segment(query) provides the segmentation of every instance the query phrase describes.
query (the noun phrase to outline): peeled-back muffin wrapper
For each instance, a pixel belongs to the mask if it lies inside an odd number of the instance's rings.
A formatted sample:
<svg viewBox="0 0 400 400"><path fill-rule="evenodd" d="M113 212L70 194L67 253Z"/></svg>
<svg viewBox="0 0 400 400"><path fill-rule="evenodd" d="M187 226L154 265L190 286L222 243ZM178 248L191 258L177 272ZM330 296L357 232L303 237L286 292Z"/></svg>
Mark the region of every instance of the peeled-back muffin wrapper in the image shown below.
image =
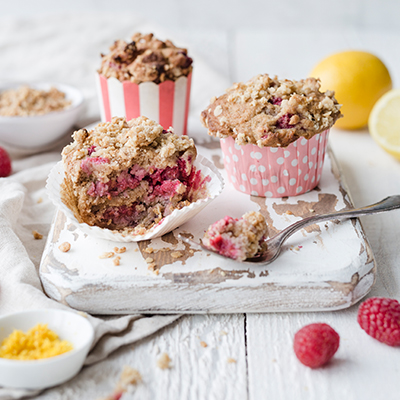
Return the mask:
<svg viewBox="0 0 400 400"><path fill-rule="evenodd" d="M187 221L192 218L221 193L224 186L223 178L213 163L204 157L198 155L194 163L197 170L201 170L203 177L210 176L210 181L206 183L207 191L207 198L200 199L179 210L175 210L150 229L143 235L130 235L113 230L106 229L95 226L91 226L85 223L79 223L71 210L62 202L60 192L64 177L64 169L61 161L54 166L50 172L46 185L47 194L55 206L63 212L69 221L79 228L83 232L100 239L110 240L116 242L136 242L156 238L170 232Z"/></svg>
<svg viewBox="0 0 400 400"><path fill-rule="evenodd" d="M266 197L283 197L300 195L313 189L318 185L322 172L328 140L329 129L319 134L315 135L310 139L300 138L285 148L273 147L267 147L261 148L253 144L237 145L232 137L221 139L221 145L226 173L230 182L238 191L255 196Z"/></svg>
<svg viewBox="0 0 400 400"><path fill-rule="evenodd" d="M181 76L175 81L165 81L159 84L152 82L145 82L138 84L128 81L122 82L113 77L108 79L100 74L96 74L96 79L99 96L101 116L102 122L109 122L113 116L124 117L128 120L141 116L145 116L159 123L166 130L173 126L175 134L182 135L187 135L187 124L189 109L191 82L191 73L187 76Z"/></svg>

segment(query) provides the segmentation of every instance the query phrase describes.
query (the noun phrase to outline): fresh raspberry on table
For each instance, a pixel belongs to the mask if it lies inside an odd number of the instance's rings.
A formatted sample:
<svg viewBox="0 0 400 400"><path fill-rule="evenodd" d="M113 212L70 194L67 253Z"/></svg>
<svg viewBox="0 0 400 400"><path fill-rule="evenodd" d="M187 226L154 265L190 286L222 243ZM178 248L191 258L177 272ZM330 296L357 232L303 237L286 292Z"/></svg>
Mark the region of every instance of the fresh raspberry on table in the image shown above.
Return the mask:
<svg viewBox="0 0 400 400"><path fill-rule="evenodd" d="M313 323L302 328L295 334L294 341L294 352L301 363L311 368L317 368L328 362L336 352L339 346L340 338L337 332L327 324L323 323Z"/></svg>
<svg viewBox="0 0 400 400"><path fill-rule="evenodd" d="M0 147L0 177L6 177L10 175L11 171L11 161L7 151Z"/></svg>
<svg viewBox="0 0 400 400"><path fill-rule="evenodd" d="M393 346L400 346L400 305L397 300L388 298L375 298L369 298L360 305L358 312L357 320L362 329L369 335L381 342Z"/></svg>

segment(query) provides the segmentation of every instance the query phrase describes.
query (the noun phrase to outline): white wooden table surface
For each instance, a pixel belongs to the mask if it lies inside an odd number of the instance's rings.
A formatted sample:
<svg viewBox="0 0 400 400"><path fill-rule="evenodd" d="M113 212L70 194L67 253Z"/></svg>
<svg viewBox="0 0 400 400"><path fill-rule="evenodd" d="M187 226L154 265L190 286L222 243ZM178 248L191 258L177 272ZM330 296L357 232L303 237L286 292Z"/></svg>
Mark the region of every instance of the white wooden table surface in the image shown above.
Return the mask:
<svg viewBox="0 0 400 400"><path fill-rule="evenodd" d="M60 387L46 391L38 399L95 399L111 393L124 364L139 370L145 381L121 399L196 399L215 400L226 399L248 400L269 399L379 399L399 399L398 386L400 374L400 349L390 347L373 340L360 329L356 320L358 305L349 309L335 312L210 315L191 315L183 317L171 326L136 345L123 348L104 361L82 371L75 380L73 388ZM228 31L215 29L211 31L186 28L175 32L186 37L188 44L214 68L232 81L246 80L257 73L266 72L289 78L305 77L315 62L333 51L350 48L365 49L376 53L387 63L397 88L400 83L400 53L398 49L400 34L389 31L369 29L362 30L327 30L323 27L307 30L305 23L304 29L256 29L237 27ZM330 138L330 143L341 166L355 205L362 206L400 192L400 164L376 145L365 130L354 132L334 130ZM400 210L389 213L362 218L362 223L376 258L378 271L378 279L370 295L390 297L400 300L400 246L398 240L400 229ZM312 370L300 364L295 357L292 347L294 333L303 326L313 322L326 322L340 334L341 340L340 348L332 361L324 368ZM172 360L172 369L163 370L156 367L156 360L162 352L167 352Z"/></svg>

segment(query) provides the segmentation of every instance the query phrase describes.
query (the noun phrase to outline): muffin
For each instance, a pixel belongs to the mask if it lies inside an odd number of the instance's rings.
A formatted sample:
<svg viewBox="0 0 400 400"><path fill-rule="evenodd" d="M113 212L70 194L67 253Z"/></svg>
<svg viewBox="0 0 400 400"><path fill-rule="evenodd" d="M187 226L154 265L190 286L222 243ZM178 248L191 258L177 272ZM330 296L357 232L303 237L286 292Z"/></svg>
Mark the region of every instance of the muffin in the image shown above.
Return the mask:
<svg viewBox="0 0 400 400"><path fill-rule="evenodd" d="M177 47L169 40L162 41L149 34L135 33L129 42L118 40L111 46L109 54L101 54L102 60L97 77L102 121L110 121L113 116L124 117L128 120L143 115L159 123L166 129L173 127L176 134L186 134L192 70L192 60L188 55L186 49Z"/></svg>
<svg viewBox="0 0 400 400"><path fill-rule="evenodd" d="M74 141L63 149L62 156L65 177L61 189L61 200L73 213L78 222L122 232L131 235L143 235L174 210L183 208L198 200L208 197L206 184L210 178L202 175L193 164L196 158L197 153L193 140L185 136L179 136L163 129L161 125L145 117L141 117L128 121L124 118L114 117L111 122L99 124L90 130L80 129L73 134Z"/></svg>
<svg viewBox="0 0 400 400"><path fill-rule="evenodd" d="M222 96L212 99L211 104L200 114L203 125L208 128L208 133L221 139L225 167L230 181L239 191L257 196L274 197L290 196L304 193L314 188L318 183L321 175L329 130L341 116L340 107L332 91L320 92L320 82L315 77L297 81L283 80L264 74L255 77L246 83L237 83L227 90Z"/></svg>
<svg viewBox="0 0 400 400"><path fill-rule="evenodd" d="M224 256L241 261L253 257L265 248L264 241L268 233L268 228L264 216L258 212L251 211L245 214L239 219L227 216L211 225L207 230L202 240L204 246Z"/></svg>

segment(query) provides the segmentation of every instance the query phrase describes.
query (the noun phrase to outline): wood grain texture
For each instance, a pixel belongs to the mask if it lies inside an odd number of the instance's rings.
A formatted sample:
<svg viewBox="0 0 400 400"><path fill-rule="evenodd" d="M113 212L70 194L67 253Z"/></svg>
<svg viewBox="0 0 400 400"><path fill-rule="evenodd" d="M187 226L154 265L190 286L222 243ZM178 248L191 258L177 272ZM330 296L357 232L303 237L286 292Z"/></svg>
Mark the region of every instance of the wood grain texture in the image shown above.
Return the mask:
<svg viewBox="0 0 400 400"><path fill-rule="evenodd" d="M232 400L243 400L247 398L247 386L244 315L196 315L183 317L176 323L164 329L161 334L144 340L135 346L127 346L113 354L108 360L86 368L68 384L62 385L55 389L50 389L37 398L45 400L63 400L84 399L87 393L91 394L91 399L101 399L112 393L122 371L122 366L127 365L138 370L144 381L136 386L131 386L128 393L124 394L123 399L138 400L151 400L155 399L172 400L202 399L213 400L227 399ZM171 361L171 368L161 369L157 366L157 361L163 353L167 353Z"/></svg>
<svg viewBox="0 0 400 400"><path fill-rule="evenodd" d="M334 221L311 225L294 235L288 240L280 257L268 266L244 264L228 259L224 260L209 254L195 250L177 238L177 232L199 240L210 224L226 215L238 217L249 210L259 210L267 219L270 235L274 235L289 224L307 216L335 211L351 206L351 202L344 184L340 180L340 172L330 151L325 164L320 185L315 190L300 196L280 199L262 198L237 192L231 185L227 184L222 194L194 218L172 232L159 238L137 243L118 244L86 235L66 220L63 214L59 211L50 233L40 268L40 275L44 289L49 296L74 308L94 314L157 313L215 313L334 310L349 307L365 295L371 287L375 278L374 259L358 220ZM221 166L219 147L197 145L200 152ZM71 243L71 250L65 254L58 247L64 242ZM122 254L114 253L114 246L126 247L126 252ZM120 257L119 265L115 267L113 260L116 255ZM104 252L113 254L112 258L101 258Z"/></svg>

